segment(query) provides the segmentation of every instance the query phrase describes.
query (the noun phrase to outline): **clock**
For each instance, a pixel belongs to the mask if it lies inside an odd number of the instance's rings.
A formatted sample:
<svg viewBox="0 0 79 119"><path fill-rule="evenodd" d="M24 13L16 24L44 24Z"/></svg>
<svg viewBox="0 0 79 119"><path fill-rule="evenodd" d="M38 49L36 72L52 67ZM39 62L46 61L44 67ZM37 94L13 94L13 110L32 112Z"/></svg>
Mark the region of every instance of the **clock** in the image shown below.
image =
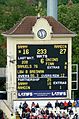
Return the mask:
<svg viewBox="0 0 79 119"><path fill-rule="evenodd" d="M44 29L40 29L37 33L37 35L40 39L44 39L47 35L47 33Z"/></svg>

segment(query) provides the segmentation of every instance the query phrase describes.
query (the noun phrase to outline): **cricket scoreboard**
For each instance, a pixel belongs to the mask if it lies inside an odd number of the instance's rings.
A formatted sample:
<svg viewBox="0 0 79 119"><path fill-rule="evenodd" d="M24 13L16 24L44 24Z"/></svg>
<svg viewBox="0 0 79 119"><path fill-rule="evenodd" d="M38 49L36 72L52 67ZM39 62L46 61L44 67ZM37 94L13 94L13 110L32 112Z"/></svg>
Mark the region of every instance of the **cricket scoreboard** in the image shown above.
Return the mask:
<svg viewBox="0 0 79 119"><path fill-rule="evenodd" d="M44 44L46 45L38 44L31 44L33 45L27 44L17 44L16 47L16 58L17 62L16 67L16 71L17 89L17 94L18 98L46 98L51 97L49 98L58 97L67 97L68 83L68 44Z"/></svg>

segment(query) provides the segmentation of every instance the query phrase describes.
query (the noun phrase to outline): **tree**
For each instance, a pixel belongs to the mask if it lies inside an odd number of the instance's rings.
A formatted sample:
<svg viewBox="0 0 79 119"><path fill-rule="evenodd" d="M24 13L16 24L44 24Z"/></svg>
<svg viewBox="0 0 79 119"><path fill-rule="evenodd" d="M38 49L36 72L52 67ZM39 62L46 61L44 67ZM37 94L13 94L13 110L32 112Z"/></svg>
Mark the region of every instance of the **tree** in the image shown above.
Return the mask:
<svg viewBox="0 0 79 119"><path fill-rule="evenodd" d="M5 4L6 2L6 0L0 0L0 4Z"/></svg>
<svg viewBox="0 0 79 119"><path fill-rule="evenodd" d="M58 0L58 5L63 5L61 4L67 5L69 0ZM79 3L79 0L72 0L73 3Z"/></svg>
<svg viewBox="0 0 79 119"><path fill-rule="evenodd" d="M6 67L6 60L7 62L6 57L6 48L4 48L0 47L0 67Z"/></svg>
<svg viewBox="0 0 79 119"><path fill-rule="evenodd" d="M24 16L28 16L28 15L32 16L36 15L35 12L36 14L35 10L34 5L33 7L30 3L29 5L26 0L6 0L6 4L5 5L1 5L2 7L0 16L1 14L2 16L2 18L0 19L2 19L0 23L3 24L1 26L2 28L0 29L5 30L10 29L13 25L17 23L17 21L21 20Z"/></svg>
<svg viewBox="0 0 79 119"><path fill-rule="evenodd" d="M1 34L3 32L9 29L14 26L14 24L18 23L16 22L22 19L24 17L29 15L32 16L36 15L36 12L34 6L33 7L30 3L29 5L26 0L4 0L5 1L5 5L4 3L3 5L1 1L3 0L1 0L0 1L0 67L2 67L6 66L6 48L2 48L2 45L5 44L6 40L4 38Z"/></svg>
<svg viewBox="0 0 79 119"><path fill-rule="evenodd" d="M73 37L72 48L72 63L75 64L73 63L78 64L79 64L79 11L78 13L79 9L79 4L73 4L72 6L62 5L59 6L58 11L58 15L59 21L69 29L77 34L77 35L74 39ZM75 93L75 97L78 97L79 95L78 96L79 92L79 91L76 91Z"/></svg>
<svg viewBox="0 0 79 119"><path fill-rule="evenodd" d="M79 0L72 0L74 4L75 3L79 3Z"/></svg>
<svg viewBox="0 0 79 119"><path fill-rule="evenodd" d="M58 4L60 5L65 4L66 5L68 1L69 0L58 0Z"/></svg>

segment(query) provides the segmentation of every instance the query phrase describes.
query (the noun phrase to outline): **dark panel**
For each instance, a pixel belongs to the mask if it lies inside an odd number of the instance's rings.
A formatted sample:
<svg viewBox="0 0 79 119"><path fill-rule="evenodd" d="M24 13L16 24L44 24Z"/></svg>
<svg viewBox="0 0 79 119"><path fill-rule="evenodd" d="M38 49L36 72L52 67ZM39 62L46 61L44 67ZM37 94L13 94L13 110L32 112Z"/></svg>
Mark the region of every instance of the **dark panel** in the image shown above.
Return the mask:
<svg viewBox="0 0 79 119"><path fill-rule="evenodd" d="M17 53L16 51L17 57L17 63L16 67L17 79L17 90L50 90L67 90L68 88L68 45L66 44L61 44L43 45L32 45L22 44L18 44L16 48L17 48Z"/></svg>

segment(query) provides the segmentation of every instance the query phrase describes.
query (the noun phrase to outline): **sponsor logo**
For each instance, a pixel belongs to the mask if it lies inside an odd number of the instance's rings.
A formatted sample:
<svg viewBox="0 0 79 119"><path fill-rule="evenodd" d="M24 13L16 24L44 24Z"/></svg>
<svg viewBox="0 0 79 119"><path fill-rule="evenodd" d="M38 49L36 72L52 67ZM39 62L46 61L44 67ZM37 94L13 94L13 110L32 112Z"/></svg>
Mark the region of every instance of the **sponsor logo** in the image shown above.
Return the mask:
<svg viewBox="0 0 79 119"><path fill-rule="evenodd" d="M52 92L52 96L66 96L67 95L66 92Z"/></svg>
<svg viewBox="0 0 79 119"><path fill-rule="evenodd" d="M33 96L32 92L26 92L28 93L24 92L25 93L21 92L19 94L18 92L18 97L24 97Z"/></svg>

